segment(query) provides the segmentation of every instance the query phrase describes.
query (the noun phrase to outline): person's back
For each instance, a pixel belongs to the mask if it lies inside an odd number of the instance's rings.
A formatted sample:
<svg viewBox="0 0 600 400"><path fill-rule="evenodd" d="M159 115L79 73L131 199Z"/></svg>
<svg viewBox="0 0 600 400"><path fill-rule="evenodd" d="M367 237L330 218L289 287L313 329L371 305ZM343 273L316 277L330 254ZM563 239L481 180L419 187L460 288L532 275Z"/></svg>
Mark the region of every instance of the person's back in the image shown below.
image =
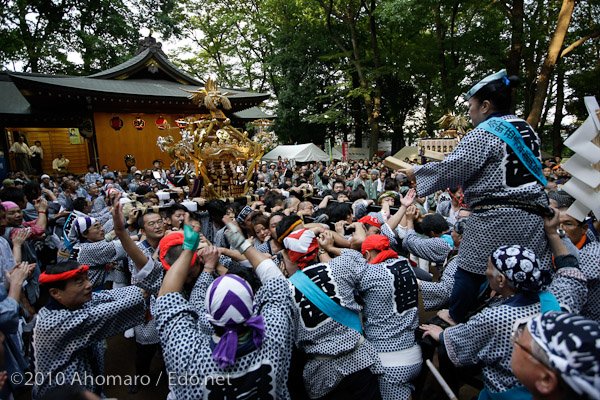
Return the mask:
<svg viewBox="0 0 600 400"><path fill-rule="evenodd" d="M156 312L158 328L170 381L177 398L187 399L208 397L223 398L233 397L237 393L247 393L249 399L284 399L289 398L286 385L294 333L293 308L287 281L281 276L269 280L259 289L253 301L264 321L264 335L261 345L258 349L252 339L252 332L246 331L236 340L235 363L225 368L220 366L212 356L218 341L198 329L197 322L196 309L177 292L158 298ZM201 383L194 384L194 379Z"/></svg>
<svg viewBox="0 0 600 400"><path fill-rule="evenodd" d="M378 351L385 373L380 379L380 387L383 399L409 399L413 386L408 383L417 377L421 369L422 359L421 350L415 339L415 330L418 326L418 289L416 277L407 259L398 256L389 246L389 239L380 235L370 235L363 243L361 249L368 262L368 267L360 282L359 291L364 302L363 318L366 338Z"/></svg>
<svg viewBox="0 0 600 400"><path fill-rule="evenodd" d="M543 230L543 217L547 212L548 201L544 191L545 181L541 173L541 149L539 136L527 123L510 112L511 91L518 83L518 77L507 77L505 70L487 77L473 87L468 94L471 118L476 128L468 133L451 153L442 161L403 170L409 177L416 176L418 195L423 196L451 187L463 185L464 201L473 211L458 256L459 268L456 275L460 277L451 298L450 315L457 322L462 322L468 311L468 304L473 304L477 292L473 289L485 281L485 271L487 258L494 248L506 243L520 243L528 247L537 254L544 269L551 269L551 254ZM519 145L510 145L502 138L497 127L503 127L504 132L518 132L522 139ZM530 161L526 166L520 159L526 159ZM521 150L518 156L513 147Z"/></svg>
<svg viewBox="0 0 600 400"><path fill-rule="evenodd" d="M441 342L446 353L455 366L480 365L485 386L484 391L487 396L518 394L527 393L512 373L511 364L511 335L516 322L525 320L543 312L564 308L579 311L586 295L585 278L579 269L577 258L570 254L556 232L558 221L558 214L545 227L555 254L556 273L552 279L549 272L542 269L536 256L531 250L517 245L499 247L491 255L486 273L490 288L501 297L499 304L486 308L471 317L468 321L444 330L436 325L421 325L425 332L424 336L429 336Z"/></svg>
<svg viewBox="0 0 600 400"><path fill-rule="evenodd" d="M421 229L429 238L419 237L414 229L414 209L412 205L406 213L409 222L409 226L405 237L402 244L404 249L410 253L416 256L435 263L440 266L443 265L450 252L454 249L454 245L452 238L448 233L449 227L445 219L439 214L429 214L424 217L421 223Z"/></svg>
<svg viewBox="0 0 600 400"><path fill-rule="evenodd" d="M219 262L219 251L213 246L200 250L204 264L202 271L195 284L188 302L181 293L191 265L195 265L196 251L199 241L199 233L192 231L190 218L186 215L182 250L179 256L171 265L163 280L154 311L172 389L177 398L232 398L243 392L248 399L285 399L289 397L286 384L295 330L294 308L288 283L268 255L259 252L244 241L244 237L232 225L227 233L228 239L252 264L262 284L255 297L249 284L239 276L223 275L206 286L213 277ZM204 314L214 329L216 336L211 336L203 327L198 312ZM198 304L204 298L204 304Z"/></svg>
<svg viewBox="0 0 600 400"><path fill-rule="evenodd" d="M588 296L586 304L581 312L581 314L600 323L600 242L597 241L591 231L587 230L584 244L579 250L581 262L581 269L588 281Z"/></svg>
<svg viewBox="0 0 600 400"><path fill-rule="evenodd" d="M382 373L376 350L366 341L360 332L336 321L313 304L298 288L294 287L294 297L299 313L297 340L299 347L308 354L309 359L304 368L304 380L308 395L312 398L321 398L341 385L344 378L363 370L369 370L373 373ZM340 256L326 263L312 264L301 271L320 288L331 299L343 307L357 313L361 311L361 307L354 298L354 293L366 270L366 262L359 252L345 249Z"/></svg>

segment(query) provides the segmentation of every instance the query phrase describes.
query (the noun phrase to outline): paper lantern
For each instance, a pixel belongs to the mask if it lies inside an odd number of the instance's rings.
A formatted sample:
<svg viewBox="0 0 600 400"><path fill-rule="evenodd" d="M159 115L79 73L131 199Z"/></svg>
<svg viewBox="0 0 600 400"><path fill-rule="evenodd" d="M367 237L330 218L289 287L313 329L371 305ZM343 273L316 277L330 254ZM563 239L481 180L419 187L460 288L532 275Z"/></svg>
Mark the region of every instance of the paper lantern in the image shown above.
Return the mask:
<svg viewBox="0 0 600 400"><path fill-rule="evenodd" d="M123 120L118 117L119 116L114 116L110 121L110 126L115 130L120 130L123 126Z"/></svg>
<svg viewBox="0 0 600 400"><path fill-rule="evenodd" d="M140 130L142 130L145 126L146 123L145 122L141 117L136 117L133 121L133 125L135 129Z"/></svg>
<svg viewBox="0 0 600 400"><path fill-rule="evenodd" d="M160 130L164 130L168 128L168 122L161 116L160 116L156 119L155 123L158 129Z"/></svg>

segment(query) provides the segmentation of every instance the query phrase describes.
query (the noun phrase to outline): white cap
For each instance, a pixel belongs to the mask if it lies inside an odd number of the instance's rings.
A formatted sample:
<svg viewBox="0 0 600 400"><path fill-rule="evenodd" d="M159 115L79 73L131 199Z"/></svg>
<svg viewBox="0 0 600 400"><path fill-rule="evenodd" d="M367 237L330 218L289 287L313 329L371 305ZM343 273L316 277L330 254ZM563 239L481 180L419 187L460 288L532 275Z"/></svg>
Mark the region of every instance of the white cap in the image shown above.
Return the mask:
<svg viewBox="0 0 600 400"><path fill-rule="evenodd" d="M50 176L46 174L43 174L41 177L41 179L45 179L46 178L50 179Z"/></svg>

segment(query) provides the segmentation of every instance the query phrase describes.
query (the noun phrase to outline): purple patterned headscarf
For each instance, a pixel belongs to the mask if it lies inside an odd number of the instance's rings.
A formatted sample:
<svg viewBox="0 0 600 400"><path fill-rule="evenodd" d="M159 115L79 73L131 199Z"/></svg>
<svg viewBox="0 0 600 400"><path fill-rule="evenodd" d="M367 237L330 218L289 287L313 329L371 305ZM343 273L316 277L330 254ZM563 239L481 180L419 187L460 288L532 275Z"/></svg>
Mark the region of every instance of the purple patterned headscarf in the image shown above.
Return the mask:
<svg viewBox="0 0 600 400"><path fill-rule="evenodd" d="M93 224L97 222L95 218L82 214L76 213L77 217L72 219L73 221L67 236L68 241L72 244L79 243L83 238L82 234L90 228Z"/></svg>
<svg viewBox="0 0 600 400"><path fill-rule="evenodd" d="M219 367L223 368L233 365L238 344L238 330L244 326L251 328L253 341L257 349L261 347L264 335L264 322L262 316L253 316L254 309L253 294L249 284L243 279L235 275L223 275L215 280L208 288L205 303L207 311L207 318L213 325L223 327L226 331L221 337L214 350L212 355Z"/></svg>

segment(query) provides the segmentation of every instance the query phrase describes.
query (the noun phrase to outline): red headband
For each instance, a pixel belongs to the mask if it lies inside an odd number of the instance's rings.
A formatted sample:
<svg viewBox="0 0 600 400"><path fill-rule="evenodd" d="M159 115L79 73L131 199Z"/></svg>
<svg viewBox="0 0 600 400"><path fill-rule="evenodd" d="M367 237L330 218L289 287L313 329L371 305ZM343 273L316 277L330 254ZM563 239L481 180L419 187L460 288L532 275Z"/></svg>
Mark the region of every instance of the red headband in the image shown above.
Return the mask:
<svg viewBox="0 0 600 400"><path fill-rule="evenodd" d="M381 251L386 250L390 248L390 244L389 240L386 236L382 235L370 235L362 242L361 251L364 255L366 251L375 250Z"/></svg>
<svg viewBox="0 0 600 400"><path fill-rule="evenodd" d="M381 224L378 219L371 216L365 216L356 221L365 224L366 224L377 227L377 228L381 228Z"/></svg>
<svg viewBox="0 0 600 400"><path fill-rule="evenodd" d="M159 243L159 254L160 260L165 270L169 270L172 266L166 262L165 258L167 253L172 246L178 245L182 245L184 242L184 237L183 233L177 232L173 232L166 236L161 239ZM190 265L190 267L196 263L197 254L195 251Z"/></svg>
<svg viewBox="0 0 600 400"><path fill-rule="evenodd" d="M39 281L40 285L53 282L64 281L88 271L90 266L85 265L81 265L79 268L57 274L47 274L45 270L39 277Z"/></svg>
<svg viewBox="0 0 600 400"><path fill-rule="evenodd" d="M398 258L397 253L393 250L390 249L390 244L389 240L386 236L382 235L369 235L364 241L361 247L361 251L363 255L368 251L377 250L379 252L376 257L369 262L369 264L377 264L382 262L387 259L392 258Z"/></svg>

